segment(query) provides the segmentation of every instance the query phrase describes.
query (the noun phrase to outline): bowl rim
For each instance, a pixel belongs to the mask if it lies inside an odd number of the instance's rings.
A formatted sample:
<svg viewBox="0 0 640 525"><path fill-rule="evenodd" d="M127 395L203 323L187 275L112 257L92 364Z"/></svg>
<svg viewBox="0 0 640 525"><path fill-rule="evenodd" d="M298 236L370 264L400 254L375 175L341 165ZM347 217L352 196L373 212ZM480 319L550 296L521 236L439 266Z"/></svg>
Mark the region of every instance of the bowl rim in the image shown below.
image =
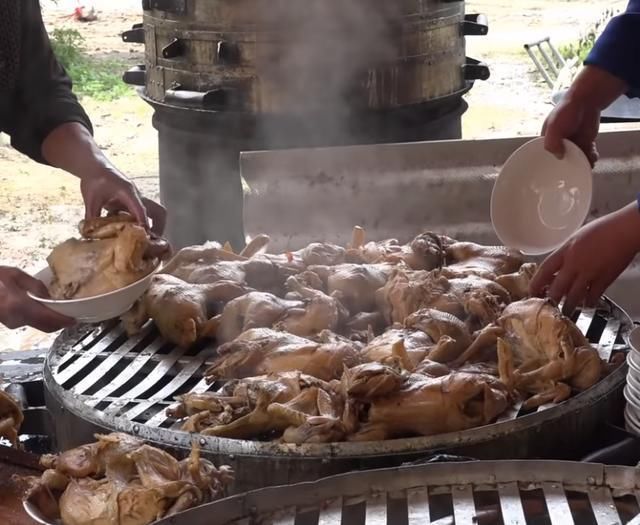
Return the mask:
<svg viewBox="0 0 640 525"><path fill-rule="evenodd" d="M30 292L26 292L30 298L43 304L58 305L72 305L79 304L98 299L104 299L117 294L121 294L150 278L160 270L163 266L163 261L160 259L151 272L138 280L126 286L113 291L89 297L74 299L46 299L35 295ZM38 271L35 275L37 275L50 268L48 266Z"/></svg>
<svg viewBox="0 0 640 525"><path fill-rule="evenodd" d="M496 210L496 195L500 180L505 168L509 163L513 162L522 151L533 147L540 143L544 143L545 137L541 136L530 140L516 149L507 159L503 164L495 178L491 194L490 203L490 219L493 230L500 242L504 245L517 250L525 255L534 256L544 255L550 253L559 248L577 231L577 229L566 236L562 242L550 244L543 248L525 249L521 246L508 246L500 234L495 218ZM587 168L589 175L586 179L586 184L585 188L588 192L588 203L585 207L584 216L580 222L583 225L589 215L593 198L593 171L587 157L581 149L574 143L567 139L562 139L566 150L570 149L575 152ZM559 162L566 161L567 157L565 153L565 157Z"/></svg>

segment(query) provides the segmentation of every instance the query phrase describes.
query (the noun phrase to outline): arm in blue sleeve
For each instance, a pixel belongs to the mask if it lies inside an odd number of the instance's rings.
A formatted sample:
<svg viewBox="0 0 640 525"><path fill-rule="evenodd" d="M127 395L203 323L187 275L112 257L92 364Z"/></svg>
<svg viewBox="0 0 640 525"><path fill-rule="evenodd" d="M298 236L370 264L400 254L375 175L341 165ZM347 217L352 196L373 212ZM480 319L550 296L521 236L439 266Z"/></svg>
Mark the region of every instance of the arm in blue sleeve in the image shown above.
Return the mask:
<svg viewBox="0 0 640 525"><path fill-rule="evenodd" d="M609 23L585 61L585 65L594 65L625 81L630 87L630 95L640 96L640 0L630 0L625 13L613 18Z"/></svg>

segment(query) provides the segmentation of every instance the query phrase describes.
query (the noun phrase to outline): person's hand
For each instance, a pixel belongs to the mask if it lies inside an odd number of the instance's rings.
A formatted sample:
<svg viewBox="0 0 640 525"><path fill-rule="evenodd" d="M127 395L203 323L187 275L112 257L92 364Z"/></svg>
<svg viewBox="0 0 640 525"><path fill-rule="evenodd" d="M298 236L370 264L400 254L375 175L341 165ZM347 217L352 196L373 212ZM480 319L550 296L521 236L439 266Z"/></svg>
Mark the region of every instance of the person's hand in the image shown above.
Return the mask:
<svg viewBox="0 0 640 525"><path fill-rule="evenodd" d="M563 138L572 141L584 152L593 167L599 158L595 143L599 128L601 112L605 109L628 89L625 81L596 66L588 65L583 68L565 94L562 100L548 116L543 127L542 134L545 138L545 148L559 158L563 158L564 152Z"/></svg>
<svg viewBox="0 0 640 525"><path fill-rule="evenodd" d="M28 296L28 292L39 297L48 298L48 290L42 282L15 268L0 266L0 323L11 329L27 326L33 327L44 332L54 332L73 325L75 321L49 309Z"/></svg>
<svg viewBox="0 0 640 525"><path fill-rule="evenodd" d="M600 218L584 226L563 246L547 258L540 266L530 285L531 295L539 297L545 295L557 303L566 298L562 312L569 316L579 305L595 306L606 290L631 262L640 249L640 213L637 208L637 204L633 203L615 212Z"/></svg>
<svg viewBox="0 0 640 525"><path fill-rule="evenodd" d="M164 232L166 221L166 211L163 206L149 199L143 198L134 184L116 170L104 168L88 177L81 178L81 190L86 209L85 219L100 217L103 209L111 213L126 211L135 217L136 221L149 228L149 219L151 219L151 229L155 234L160 235Z"/></svg>
<svg viewBox="0 0 640 525"><path fill-rule="evenodd" d="M593 167L599 158L595 142L599 130L600 118L600 110L586 103L582 100L565 97L548 116L543 126L542 134L545 138L545 149L559 158L563 158L565 150L563 139L569 140L576 144L585 154Z"/></svg>

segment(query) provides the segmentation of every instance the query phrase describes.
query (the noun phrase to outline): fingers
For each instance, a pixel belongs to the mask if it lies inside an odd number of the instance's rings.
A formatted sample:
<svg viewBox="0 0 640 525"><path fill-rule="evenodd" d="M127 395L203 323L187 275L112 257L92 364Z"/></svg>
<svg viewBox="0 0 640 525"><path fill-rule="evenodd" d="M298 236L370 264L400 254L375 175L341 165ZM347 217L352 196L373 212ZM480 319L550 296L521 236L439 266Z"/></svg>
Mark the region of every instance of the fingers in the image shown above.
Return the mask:
<svg viewBox="0 0 640 525"><path fill-rule="evenodd" d="M593 308L597 306L601 298L604 294L610 283L604 280L599 280L594 282L590 285L586 295L584 303L588 307Z"/></svg>
<svg viewBox="0 0 640 525"><path fill-rule="evenodd" d="M549 287L548 297L558 305L562 300L568 294L577 278L577 274L566 268L562 268L558 273Z"/></svg>
<svg viewBox="0 0 640 525"><path fill-rule="evenodd" d="M564 315L569 316L580 306L582 306L586 301L589 290L589 284L585 278L577 277L573 282L569 291L566 295L566 299L562 310Z"/></svg>
<svg viewBox="0 0 640 525"><path fill-rule="evenodd" d="M151 219L152 224L151 231L158 235L163 235L166 225L166 221L167 213L165 207L158 203L148 198L142 198L142 201L146 209L148 217Z"/></svg>
<svg viewBox="0 0 640 525"><path fill-rule="evenodd" d="M0 322L12 329L24 326L31 326L41 331L49 333L74 325L74 320L51 310L29 297L28 292L38 296L47 297L48 293L44 284L17 269L2 268L2 294L0 298Z"/></svg>
<svg viewBox="0 0 640 525"><path fill-rule="evenodd" d="M41 331L47 333L51 333L74 325L75 321L49 309L42 305L26 297L26 299L21 306L19 314L19 318L20 325L28 325Z"/></svg>
<svg viewBox="0 0 640 525"><path fill-rule="evenodd" d="M43 298L49 298L49 293L44 283L37 279L18 269L12 269L12 277L15 284L21 289L32 294L32 295Z"/></svg>
<svg viewBox="0 0 640 525"><path fill-rule="evenodd" d="M541 297L544 295L547 288L554 280L554 276L561 268L563 260L563 253L562 249L549 256L539 267L530 283L530 294L535 297Z"/></svg>
<svg viewBox="0 0 640 525"><path fill-rule="evenodd" d="M102 210L102 203L98 201L94 195L90 195L85 198L85 220L88 220L100 217Z"/></svg>
<svg viewBox="0 0 640 525"><path fill-rule="evenodd" d="M123 192L118 199L126 210L134 217L139 224L148 227L149 223L146 209L142 202L141 198L137 195L137 191L133 191L131 192Z"/></svg>
<svg viewBox="0 0 640 525"><path fill-rule="evenodd" d="M560 131L559 127L554 125L552 116L552 118L546 122L543 128L543 134L545 138L544 143L545 149L551 153L559 159L564 158L565 148L563 142L564 136Z"/></svg>

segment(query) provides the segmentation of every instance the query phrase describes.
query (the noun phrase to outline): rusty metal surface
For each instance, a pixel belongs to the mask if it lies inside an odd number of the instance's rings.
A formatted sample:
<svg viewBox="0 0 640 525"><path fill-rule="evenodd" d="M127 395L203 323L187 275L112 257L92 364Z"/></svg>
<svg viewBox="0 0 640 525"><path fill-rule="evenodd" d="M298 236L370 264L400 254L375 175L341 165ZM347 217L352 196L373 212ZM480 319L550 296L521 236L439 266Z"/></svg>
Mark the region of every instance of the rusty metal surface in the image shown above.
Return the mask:
<svg viewBox="0 0 640 525"><path fill-rule="evenodd" d="M638 502L640 474L636 467L610 467L596 464L546 461L484 461L467 463L437 464L351 473L324 479L317 482L262 489L209 504L160 521L157 525L292 524L407 525L430 523L457 525L480 523L520 525L543 523L562 525L593 523L597 525L613 525L627 523L640 513Z"/></svg>
<svg viewBox="0 0 640 525"><path fill-rule="evenodd" d="M197 346L189 350L179 349L163 341L152 325L147 325L140 336L127 339L121 326L114 322L101 327L84 327L63 333L48 356L44 372L48 407L52 414L58 447L65 449L91 441L95 431L122 431L134 434L154 443L188 451L195 438L207 457L232 464L238 474L235 491L269 485L307 480L364 467L389 466L411 460L439 450L467 450L472 457L495 459L541 454L545 457L559 457L572 450L577 453L581 445L574 442L581 435L590 433L615 410L618 393L625 381L626 364L622 365L592 388L558 405L546 405L531 414L517 405L494 424L465 431L434 436L359 443L355 442L297 445L274 442L245 441L189 434L180 430L180 422L166 416L165 410L177 394L215 389L221 385L207 385L202 375L215 356L215 346ZM605 359L629 349L623 337L631 330L631 321L613 304L603 302L603 310L581 312L576 322Z"/></svg>

